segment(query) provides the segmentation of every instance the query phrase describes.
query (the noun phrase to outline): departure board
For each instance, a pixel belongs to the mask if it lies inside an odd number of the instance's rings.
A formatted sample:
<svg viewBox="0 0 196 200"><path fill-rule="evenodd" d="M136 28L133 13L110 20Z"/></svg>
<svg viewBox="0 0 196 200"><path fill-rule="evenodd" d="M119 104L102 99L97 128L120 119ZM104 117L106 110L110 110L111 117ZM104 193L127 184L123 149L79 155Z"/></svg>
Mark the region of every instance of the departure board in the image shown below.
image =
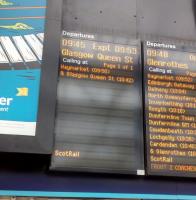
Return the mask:
<svg viewBox="0 0 196 200"><path fill-rule="evenodd" d="M156 42L146 41L144 45L144 76L145 98L145 116L146 130L147 152L147 162L148 174L154 175L175 176L179 176L196 177L196 51L184 45L172 44L165 42Z"/></svg>
<svg viewBox="0 0 196 200"><path fill-rule="evenodd" d="M112 173L123 173L144 175L143 151L142 98L142 78L140 60L140 42L127 39L119 39L107 36L99 36L91 34L71 32L66 30L62 31L60 55L60 62L59 71L60 79L58 84L57 107L57 116L55 126L55 143L54 152L52 158L51 169L64 171L68 170L73 171L97 172Z"/></svg>

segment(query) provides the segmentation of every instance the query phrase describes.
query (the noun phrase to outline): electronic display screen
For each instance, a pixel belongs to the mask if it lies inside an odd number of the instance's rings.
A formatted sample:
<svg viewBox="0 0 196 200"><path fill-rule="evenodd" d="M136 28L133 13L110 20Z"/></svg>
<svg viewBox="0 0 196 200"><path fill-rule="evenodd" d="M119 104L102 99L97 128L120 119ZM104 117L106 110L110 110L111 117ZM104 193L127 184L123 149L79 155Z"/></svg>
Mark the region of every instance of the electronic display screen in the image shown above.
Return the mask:
<svg viewBox="0 0 196 200"><path fill-rule="evenodd" d="M196 53L193 49L184 45L172 44L165 42L156 42L146 41L144 44L144 77L145 99L145 121L146 125L147 159L148 174L154 175L175 176L183 176L196 177L196 95Z"/></svg>
<svg viewBox="0 0 196 200"><path fill-rule="evenodd" d="M0 3L1 12L0 29L0 84L2 86L0 93L0 127L1 125L0 135L5 134L3 135L36 136L36 128L38 104L42 56L44 37L44 29L46 6L46 0L36 1L28 1L30 2L15 0L10 1L4 1L4 4Z"/></svg>
<svg viewBox="0 0 196 200"><path fill-rule="evenodd" d="M49 132L45 132L47 127L43 125L43 121L48 119L44 116L40 118L40 109L39 105L44 101L45 105L48 105L48 100L44 99L40 100L40 96L46 96L50 88L42 87L42 82L47 82L47 77L50 76L50 67L43 64L46 60L43 55L43 51L45 44L45 37L48 33L45 34L46 13L47 5L47 0L6 0L4 1L0 1L0 13L1 17L0 22L0 83L1 87L0 92L0 152L7 152L30 153L39 153L47 154L51 153L53 136L52 138L52 130ZM45 127L44 131L40 130L41 125ZM47 136L47 140L43 139Z"/></svg>
<svg viewBox="0 0 196 200"><path fill-rule="evenodd" d="M110 37L62 30L60 54L59 77L57 100L57 116L55 126L55 145L52 158L51 169L56 170L65 170L95 172L126 173L144 175L143 150L142 89L142 76L140 60L140 41L122 40Z"/></svg>

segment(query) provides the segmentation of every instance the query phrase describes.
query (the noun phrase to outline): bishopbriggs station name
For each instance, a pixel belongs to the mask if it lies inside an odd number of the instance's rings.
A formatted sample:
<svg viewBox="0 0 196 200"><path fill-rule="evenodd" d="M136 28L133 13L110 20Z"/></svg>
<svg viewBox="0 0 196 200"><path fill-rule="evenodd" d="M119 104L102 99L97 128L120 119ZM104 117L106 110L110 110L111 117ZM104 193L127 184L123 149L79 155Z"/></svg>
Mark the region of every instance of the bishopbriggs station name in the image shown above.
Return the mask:
<svg viewBox="0 0 196 200"><path fill-rule="evenodd" d="M176 46L175 45L162 43L154 42L147 41L146 44L148 47L156 47L170 49L176 49Z"/></svg>

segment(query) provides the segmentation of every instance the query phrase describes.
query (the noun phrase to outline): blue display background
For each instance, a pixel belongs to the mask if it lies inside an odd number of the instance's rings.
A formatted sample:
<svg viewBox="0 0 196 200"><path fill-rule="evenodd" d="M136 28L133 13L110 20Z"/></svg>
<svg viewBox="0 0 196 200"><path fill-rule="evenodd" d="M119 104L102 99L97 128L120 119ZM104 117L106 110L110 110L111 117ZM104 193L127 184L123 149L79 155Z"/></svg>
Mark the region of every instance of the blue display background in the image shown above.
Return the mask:
<svg viewBox="0 0 196 200"><path fill-rule="evenodd" d="M0 112L0 119L3 120L15 121L34 122L36 121L38 104L39 89L40 77L40 69L36 69L38 70L19 70L11 71L13 70L5 71L1 71L0 76L0 84L1 88L0 93L0 98L2 97L9 98L13 98L13 100L10 105L9 107L9 111L7 112ZM17 88L28 88L29 93L28 96L16 96L18 92ZM9 106L1 106L0 104L0 108L4 108Z"/></svg>
<svg viewBox="0 0 196 200"><path fill-rule="evenodd" d="M9 36L18 35L33 34L37 33L44 32L45 14L46 10L45 8L46 4L46 0L8 0L6 1L10 2L14 4L10 6L0 6L0 18L1 18L0 22L0 26L6 26L14 25L17 23L23 23L31 27L33 27L33 29L25 30L17 30L2 28L0 27L0 36L4 36L2 35ZM20 7L42 7L40 8L24 9L20 9ZM35 18L29 19L24 17L43 17L41 18ZM18 9L8 9L13 7ZM12 18L16 18L17 19L12 19Z"/></svg>
<svg viewBox="0 0 196 200"><path fill-rule="evenodd" d="M6 26L13 25L17 23L23 23L29 26L33 27L33 29L25 30L20 30L6 29L0 28L0 36L9 36L26 35L31 34L42 33L43 31L44 23L44 19L33 19L35 20L29 19L22 19L18 20L6 20L0 21L0 26Z"/></svg>
<svg viewBox="0 0 196 200"><path fill-rule="evenodd" d="M29 122L36 122L38 106L40 79L41 69L34 69L30 70L0 70L0 97L12 98L14 99L9 107L9 112L0 112L0 120L18 121ZM46 0L6 0L7 2L12 3L12 5L2 6L1 4L0 9L0 36L12 36L21 35L34 34L44 32L45 17L46 7ZM15 30L11 28L6 28L1 26L12 26L17 23L22 23L32 27L32 29L20 30ZM17 88L28 88L29 92L29 96L16 96L17 92ZM6 106L0 106L1 109ZM28 19L28 17L32 17L32 19ZM37 67L39 67L39 63L37 63Z"/></svg>
<svg viewBox="0 0 196 200"><path fill-rule="evenodd" d="M9 2L13 3L13 5L7 6L1 6L4 7L11 7L20 6L24 7L29 6L46 6L46 0L6 0Z"/></svg>
<svg viewBox="0 0 196 200"><path fill-rule="evenodd" d="M45 16L45 9L27 9L26 11L22 13L22 17L31 17L35 16L37 17L41 16ZM0 11L1 15L0 17L3 18L20 18L21 14L21 10L2 10Z"/></svg>

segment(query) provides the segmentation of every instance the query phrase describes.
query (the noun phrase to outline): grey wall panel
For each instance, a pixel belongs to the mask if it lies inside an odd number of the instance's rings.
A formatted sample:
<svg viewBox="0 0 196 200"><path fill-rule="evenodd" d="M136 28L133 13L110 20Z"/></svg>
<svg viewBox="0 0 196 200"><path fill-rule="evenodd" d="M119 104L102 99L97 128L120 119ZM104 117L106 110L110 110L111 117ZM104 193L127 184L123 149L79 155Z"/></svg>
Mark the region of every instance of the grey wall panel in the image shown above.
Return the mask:
<svg viewBox="0 0 196 200"><path fill-rule="evenodd" d="M47 19L51 19L61 21L62 15L61 16L62 8L62 1L64 0L48 0L48 5L47 10L48 14Z"/></svg>
<svg viewBox="0 0 196 200"><path fill-rule="evenodd" d="M143 39L147 35L166 37L176 38L177 39L196 40L196 27L195 23L196 1L188 0L138 0L137 8L138 20L137 29Z"/></svg>
<svg viewBox="0 0 196 200"><path fill-rule="evenodd" d="M163 37L168 37L176 39L196 40L196 0L98 0L63 0L66 1L63 9L65 12L63 25L69 30L109 35L127 37L135 37L136 35L140 38L145 38L146 36Z"/></svg>
<svg viewBox="0 0 196 200"><path fill-rule="evenodd" d="M105 35L126 36L131 35L136 36L136 0L90 0L65 0L66 2L63 9L65 11L64 18L64 27L67 27L68 30L84 32L95 33L101 33Z"/></svg>

